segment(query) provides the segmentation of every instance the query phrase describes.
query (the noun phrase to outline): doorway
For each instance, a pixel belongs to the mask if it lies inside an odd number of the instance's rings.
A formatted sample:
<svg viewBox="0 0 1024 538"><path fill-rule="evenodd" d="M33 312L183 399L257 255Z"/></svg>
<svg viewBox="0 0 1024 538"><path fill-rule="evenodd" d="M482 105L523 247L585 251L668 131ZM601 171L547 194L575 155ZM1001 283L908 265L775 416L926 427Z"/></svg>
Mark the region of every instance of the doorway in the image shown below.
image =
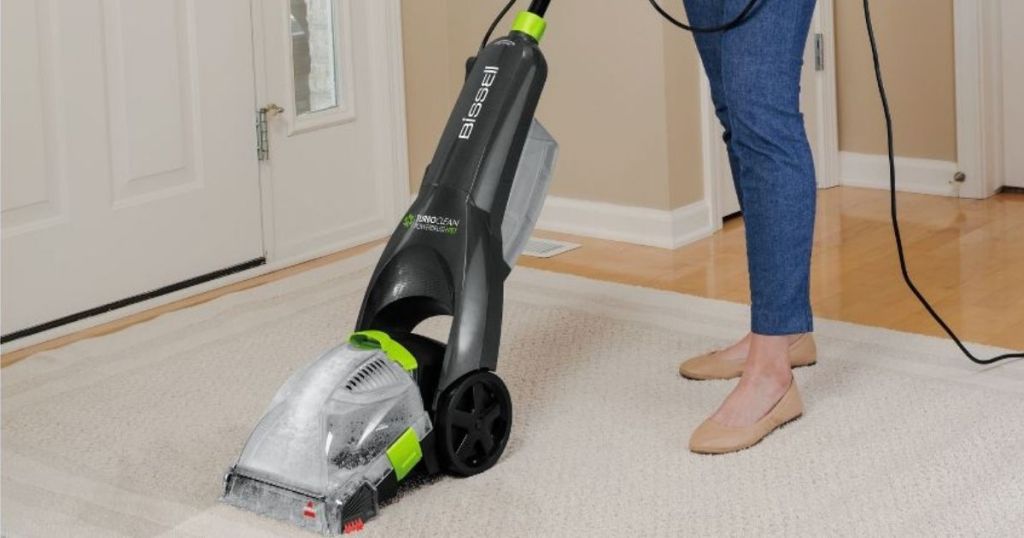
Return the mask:
<svg viewBox="0 0 1024 538"><path fill-rule="evenodd" d="M1024 68L1021 63L1019 51L1024 47L1024 40L1019 31L1020 24L1024 23L1024 6L1019 2L1000 0L981 2L970 0L953 0L954 14L956 85L957 147L958 162L965 182L960 194L970 198L986 198L997 193L1004 187L1024 187L1024 157L1018 149L1024 144Z"/></svg>

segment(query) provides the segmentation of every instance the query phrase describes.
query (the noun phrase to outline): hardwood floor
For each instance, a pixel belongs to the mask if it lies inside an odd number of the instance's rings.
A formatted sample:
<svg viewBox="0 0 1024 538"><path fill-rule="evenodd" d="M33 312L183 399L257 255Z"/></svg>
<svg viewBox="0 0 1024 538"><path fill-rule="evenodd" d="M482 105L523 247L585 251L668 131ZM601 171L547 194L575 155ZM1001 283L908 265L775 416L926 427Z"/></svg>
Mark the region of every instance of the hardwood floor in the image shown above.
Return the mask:
<svg viewBox="0 0 1024 538"><path fill-rule="evenodd" d="M963 339L1020 350L1024 348L1024 194L1003 194L981 202L903 193L899 196L901 224L911 273L919 287ZM812 303L818 317L939 336L944 335L901 281L888 214L888 194L884 191L835 187L820 193L812 273ZM538 236L564 239L583 244L583 248L550 259L522 258L523 266L737 302L749 302L743 222L736 218L714 236L674 251L540 231ZM0 364L6 366L40 351L57 348L78 340L103 335L158 316L318 267L365 251L380 241L192 297L54 340L3 355Z"/></svg>
<svg viewBox="0 0 1024 538"><path fill-rule="evenodd" d="M911 274L919 288L963 339L1015 349L1024 349L1024 194L1004 194L983 201L963 200L923 195L899 194L900 223ZM888 192L840 187L820 192L812 272L812 304L818 317L939 336L944 335L901 280L889 218ZM749 302L743 221L731 220L717 235L674 251L560 234L539 232L540 237L559 238L583 244L583 248L549 259L523 258L524 266L738 302Z"/></svg>

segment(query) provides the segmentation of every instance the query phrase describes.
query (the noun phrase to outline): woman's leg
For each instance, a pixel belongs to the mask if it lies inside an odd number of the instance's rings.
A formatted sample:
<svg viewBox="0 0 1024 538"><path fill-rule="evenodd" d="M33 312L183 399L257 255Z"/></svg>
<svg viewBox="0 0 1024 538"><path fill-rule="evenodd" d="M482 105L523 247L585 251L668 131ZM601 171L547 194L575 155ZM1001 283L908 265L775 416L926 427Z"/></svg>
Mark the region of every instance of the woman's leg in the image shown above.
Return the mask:
<svg viewBox="0 0 1024 538"><path fill-rule="evenodd" d="M762 3L752 14L747 23L722 35L720 43L722 90L732 132L731 148L739 163L738 187L742 195L752 302L752 334L747 343L749 348L740 382L711 420L727 426L748 426L759 420L778 402L791 383L788 347L796 335L813 330L809 296L809 276L816 194L813 162L798 104L804 49L816 0L770 0ZM728 18L741 10L748 0L723 0Z"/></svg>
<svg viewBox="0 0 1024 538"><path fill-rule="evenodd" d="M709 82L711 96L715 109L716 116L723 128L723 141L726 147L732 179L741 210L743 212L743 194L739 183L741 175L741 163L734 148L729 106L725 94L722 64L722 33L697 33L693 34L700 58ZM721 0L683 0L688 20L693 25L701 27L714 27L727 22L726 17L735 16L726 12L728 6ZM722 360L737 362L745 361L749 351L750 334L725 349L718 351L717 356Z"/></svg>
<svg viewBox="0 0 1024 538"><path fill-rule="evenodd" d="M815 185L810 151L799 110L799 84L803 53L814 7L814 0L771 0L756 9L745 26L726 33L693 34L708 78L717 115L725 131L724 136L737 195L747 224L749 266L751 278L753 332L726 349L715 352L715 359L743 364L750 354L752 338L759 335L793 334L812 331L808 293L810 238L813 232ZM798 231L773 251L771 235L760 232L789 225L774 222L770 214L765 226L765 208L771 209L777 200L761 195L765 190L784 200L793 195L811 203L810 207L778 211L782 215L796 213L804 215ZM689 21L696 26L716 26L731 20L746 5L746 0L683 0ZM795 274L781 284L788 289L778 289L772 277L789 271L784 261L798 252ZM758 182L752 189L758 198L757 207L746 208L743 183ZM779 153L798 163L794 166L772 166L771 159ZM736 122L740 131L747 131L742 141L737 142ZM771 183L785 182L788 176L794 179L777 189ZM773 148L775 131L784 134ZM775 252L774 264L763 256ZM785 317L785 328L773 320ZM761 167L752 171L745 170L750 166ZM747 147L753 150L741 157Z"/></svg>
<svg viewBox="0 0 1024 538"><path fill-rule="evenodd" d="M815 211L816 185L812 156L800 110L800 86L804 50L816 0L768 0L756 9L747 23L722 36L722 74L725 98L729 105L734 147L742 166L739 182L744 199L744 212L752 302L752 332L761 335L788 335L812 331L812 318L809 297L809 275ZM725 4L738 11L748 0L724 0Z"/></svg>

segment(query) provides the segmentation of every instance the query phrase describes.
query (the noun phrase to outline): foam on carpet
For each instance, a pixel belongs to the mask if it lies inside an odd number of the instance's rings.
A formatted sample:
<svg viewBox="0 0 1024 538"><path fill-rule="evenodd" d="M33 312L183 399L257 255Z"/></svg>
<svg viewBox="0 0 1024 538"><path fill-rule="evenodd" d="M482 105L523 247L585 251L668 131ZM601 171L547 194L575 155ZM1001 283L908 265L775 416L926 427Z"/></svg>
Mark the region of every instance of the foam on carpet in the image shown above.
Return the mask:
<svg viewBox="0 0 1024 538"><path fill-rule="evenodd" d="M688 382L676 376L677 361L736 338L748 324L745 306L519 268L509 283L499 370L515 401L515 421L507 452L495 468L471 479L448 479L407 492L366 527L362 536L563 536L1022 535L1024 524L1024 362L986 369L972 366L943 340L836 322L818 320L819 365L796 373L806 403L806 415L750 450L727 456L696 456L685 450L689 434L732 388L729 382ZM279 385L296 369L345 337L352 325L377 251L156 319L120 332L40 354L2 370L2 533L7 536L311 536L304 532L218 503L223 477ZM440 324L431 324L426 331L439 338Z"/></svg>

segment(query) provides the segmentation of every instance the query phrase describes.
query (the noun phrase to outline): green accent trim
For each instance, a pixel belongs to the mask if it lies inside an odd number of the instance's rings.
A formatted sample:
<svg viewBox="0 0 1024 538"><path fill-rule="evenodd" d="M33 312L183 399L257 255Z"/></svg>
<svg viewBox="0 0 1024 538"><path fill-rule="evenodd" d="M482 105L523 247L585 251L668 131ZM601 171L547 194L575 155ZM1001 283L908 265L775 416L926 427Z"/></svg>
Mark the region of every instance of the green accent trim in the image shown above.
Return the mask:
<svg viewBox="0 0 1024 538"><path fill-rule="evenodd" d="M538 42L540 42L546 30L547 22L543 18L538 15L528 11L519 12L512 25L512 30L524 33L532 37Z"/></svg>
<svg viewBox="0 0 1024 538"><path fill-rule="evenodd" d="M409 473L422 458L422 449L418 438L414 429L410 427L387 449L386 453L389 460L399 481L406 477Z"/></svg>
<svg viewBox="0 0 1024 538"><path fill-rule="evenodd" d="M353 345L365 349L380 349L392 360L400 365L405 370L410 372L417 369L418 363L414 356L406 348L382 331L368 330L353 333L349 338L349 342Z"/></svg>

